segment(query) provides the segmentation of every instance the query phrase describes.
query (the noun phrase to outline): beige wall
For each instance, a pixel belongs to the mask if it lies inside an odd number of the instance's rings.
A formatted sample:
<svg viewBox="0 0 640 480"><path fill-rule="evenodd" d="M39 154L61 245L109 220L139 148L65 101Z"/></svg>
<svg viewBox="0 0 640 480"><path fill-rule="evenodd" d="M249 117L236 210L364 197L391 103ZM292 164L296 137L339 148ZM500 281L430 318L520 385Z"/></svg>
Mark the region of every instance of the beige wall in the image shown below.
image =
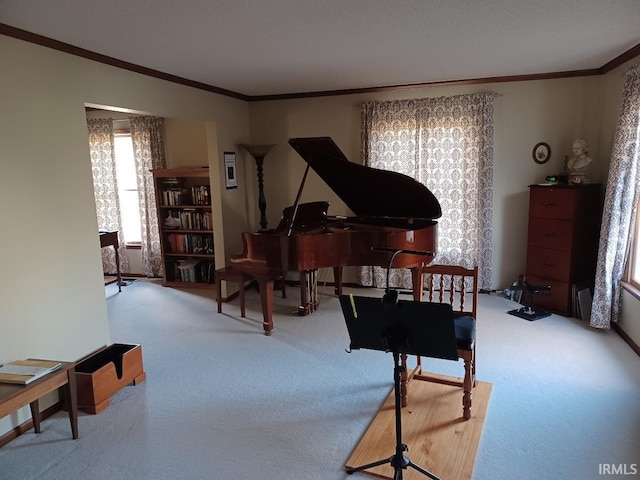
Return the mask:
<svg viewBox="0 0 640 480"><path fill-rule="evenodd" d="M237 144L249 142L249 108L245 102L137 74L0 35L0 57L5 65L0 76L1 93L0 128L3 133L0 145L0 215L3 233L0 237L0 263L2 267L2 286L0 290L0 362L33 356L73 361L100 347L111 342L104 289L87 139L85 104L114 107L171 118L206 123L207 156L213 182L220 180L218 159L224 150L237 150ZM223 257L240 249L240 232L250 228L245 218L246 186L243 179L244 169L239 165L240 189L221 192L218 220L224 227L224 242L219 242ZM0 420L0 435L28 418L28 408ZM235 205L222 213L222 203Z"/></svg>
<svg viewBox="0 0 640 480"><path fill-rule="evenodd" d="M166 146L167 164L168 168L183 168L208 166L208 150L206 128L206 123L203 122L167 119L165 123L166 137Z"/></svg>
<svg viewBox="0 0 640 480"><path fill-rule="evenodd" d="M445 96L471 92L492 91L498 94L495 100L494 171L494 209L493 288L502 288L512 283L525 268L528 203L528 185L544 181L546 175L558 173L565 155L570 155L574 138L586 138L593 152L599 152L600 109L602 92L602 77L588 77L464 86L438 87L400 90L393 92L291 100L257 102L251 104L251 128L256 142L279 144L265 159L265 186L270 224L275 225L284 207L293 203L306 163L286 144L289 137L330 135L350 160L359 161L360 112L359 105L364 101ZM316 175L309 175L302 200L331 199L330 214L348 214L346 207ZM533 145L543 141L550 145L552 152L551 160L546 165L538 165L532 159ZM354 268L345 274L345 281L356 281L356 273Z"/></svg>

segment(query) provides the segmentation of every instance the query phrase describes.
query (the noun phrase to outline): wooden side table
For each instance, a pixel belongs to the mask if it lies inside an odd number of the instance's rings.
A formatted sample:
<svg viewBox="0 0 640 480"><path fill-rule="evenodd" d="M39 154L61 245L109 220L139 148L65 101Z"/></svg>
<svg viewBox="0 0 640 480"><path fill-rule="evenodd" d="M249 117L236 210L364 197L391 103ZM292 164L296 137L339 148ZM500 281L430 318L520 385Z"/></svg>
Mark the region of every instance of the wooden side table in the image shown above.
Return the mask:
<svg viewBox="0 0 640 480"><path fill-rule="evenodd" d="M63 362L60 369L26 385L21 385L5 383L0 383L0 419L29 404L31 410L34 432L41 433L40 420L39 399L45 395L60 388L65 403L68 408L73 440L78 438L77 403L76 389L75 362Z"/></svg>

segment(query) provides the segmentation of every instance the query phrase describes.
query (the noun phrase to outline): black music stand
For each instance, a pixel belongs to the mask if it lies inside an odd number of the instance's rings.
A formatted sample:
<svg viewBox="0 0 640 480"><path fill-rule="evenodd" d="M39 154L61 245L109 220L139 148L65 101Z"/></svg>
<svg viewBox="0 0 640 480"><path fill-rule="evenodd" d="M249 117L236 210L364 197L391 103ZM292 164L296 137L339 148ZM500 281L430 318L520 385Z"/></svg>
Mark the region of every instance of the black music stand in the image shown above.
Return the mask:
<svg viewBox="0 0 640 480"><path fill-rule="evenodd" d="M409 450L402 442L400 384L401 373L404 369L400 362L400 353L419 355L454 360L458 358L452 308L450 304L396 300L398 295L389 295L389 289L384 298L364 297L343 294L339 298L351 341L349 351L362 348L394 353L394 377L396 444L395 453L390 457L356 467L347 468L345 473L350 474L388 463L394 468L394 480L402 480L404 468L411 467L434 480L440 480L438 477L412 462L403 452Z"/></svg>
<svg viewBox="0 0 640 480"><path fill-rule="evenodd" d="M523 301L524 305L520 308L509 310L507 313L529 321L533 321L550 316L551 312L532 307L533 299L533 295L552 290L551 289L551 285L532 285L525 281L521 277L520 284L510 287L515 291L523 291ZM528 301L525 302L524 297L525 293L528 293Z"/></svg>

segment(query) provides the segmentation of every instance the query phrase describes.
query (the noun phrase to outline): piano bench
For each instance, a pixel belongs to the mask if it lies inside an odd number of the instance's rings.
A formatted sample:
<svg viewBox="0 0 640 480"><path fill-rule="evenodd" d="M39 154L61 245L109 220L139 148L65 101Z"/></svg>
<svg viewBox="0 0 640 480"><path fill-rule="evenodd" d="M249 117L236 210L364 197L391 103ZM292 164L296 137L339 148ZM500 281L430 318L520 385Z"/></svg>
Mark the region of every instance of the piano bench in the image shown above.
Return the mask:
<svg viewBox="0 0 640 480"><path fill-rule="evenodd" d="M239 292L241 313L241 317L245 317L245 283L252 280L251 276L243 272L236 270L231 267L223 267L215 271L215 287L217 299L217 309L218 313L222 313L222 302L221 283L222 281L231 282L237 282L239 285Z"/></svg>

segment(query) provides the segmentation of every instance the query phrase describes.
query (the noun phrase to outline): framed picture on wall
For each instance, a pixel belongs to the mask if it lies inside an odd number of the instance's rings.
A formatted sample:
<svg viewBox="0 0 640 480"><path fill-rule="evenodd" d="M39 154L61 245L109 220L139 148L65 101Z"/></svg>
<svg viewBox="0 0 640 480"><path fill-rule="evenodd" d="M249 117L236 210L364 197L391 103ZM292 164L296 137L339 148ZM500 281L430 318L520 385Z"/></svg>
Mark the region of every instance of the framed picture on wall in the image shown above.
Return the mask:
<svg viewBox="0 0 640 480"><path fill-rule="evenodd" d="M535 145L532 152L533 160L539 164L543 164L547 162L550 158L551 154L551 150L548 144L543 142L540 142Z"/></svg>
<svg viewBox="0 0 640 480"><path fill-rule="evenodd" d="M224 152L225 179L226 189L233 189L237 188L237 181L236 160L236 156L235 152Z"/></svg>

